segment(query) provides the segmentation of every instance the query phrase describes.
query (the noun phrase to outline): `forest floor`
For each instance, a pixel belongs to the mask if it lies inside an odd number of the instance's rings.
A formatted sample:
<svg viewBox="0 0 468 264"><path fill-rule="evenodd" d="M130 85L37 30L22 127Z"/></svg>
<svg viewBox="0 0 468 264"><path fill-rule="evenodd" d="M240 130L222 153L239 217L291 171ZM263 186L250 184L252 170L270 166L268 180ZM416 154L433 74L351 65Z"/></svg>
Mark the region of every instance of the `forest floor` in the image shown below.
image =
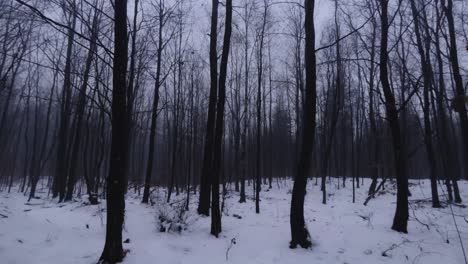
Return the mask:
<svg viewBox="0 0 468 264"><path fill-rule="evenodd" d="M197 195L191 197L190 211L181 217L181 232L177 231L179 225L173 224L171 232L160 232L161 225L158 215L163 214L168 218L175 217L178 205L182 206L185 195L174 196L172 206L160 201L165 197L165 190L158 190L153 198L155 205L141 205L139 196L131 192L127 195L124 238L130 240L123 246L130 251L123 262L129 264L164 263L218 264L223 263L279 263L283 264L306 263L352 264L357 263L387 263L462 264L464 260L460 242L450 207L445 203L446 197L441 193L444 208L431 209L429 181L412 181L410 189L412 193L408 234L397 233L390 229L395 209L395 191L392 183L388 183L385 191L381 193L366 206L363 205L370 180L366 178L364 186L356 190L356 203L352 203L351 181L346 182L348 187L337 189L338 178L328 185L328 204L322 205L320 187L315 185L315 180L309 182L305 205L305 216L313 242L312 249L289 249L290 232L289 225L289 215L292 181L275 182L272 189L262 185L260 214L255 214L255 207L252 198L252 186L248 186L248 201L243 204L238 204L238 193L233 191L228 193L222 220L223 231L218 239L210 235L210 218L196 215ZM28 198L14 191L10 193L0 192L0 263L61 263L96 263L103 247L105 236L105 202L94 206L86 205L78 199L70 203L60 203L47 197L47 192L37 194L43 198L26 202ZM468 209L459 205L452 205L453 213L466 249L468 250ZM459 181L463 201L468 202L468 181Z"/></svg>

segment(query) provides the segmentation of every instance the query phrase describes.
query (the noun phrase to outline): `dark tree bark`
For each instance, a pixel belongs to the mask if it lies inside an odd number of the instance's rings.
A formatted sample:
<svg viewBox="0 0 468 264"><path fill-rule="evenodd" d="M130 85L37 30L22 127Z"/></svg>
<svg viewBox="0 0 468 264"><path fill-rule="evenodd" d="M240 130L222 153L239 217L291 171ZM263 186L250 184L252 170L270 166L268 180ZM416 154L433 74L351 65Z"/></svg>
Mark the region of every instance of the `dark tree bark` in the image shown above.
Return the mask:
<svg viewBox="0 0 468 264"><path fill-rule="evenodd" d="M388 0L380 0L381 14L381 35L380 58L380 79L385 99L385 106L387 119L391 130L393 150L396 171L397 187L397 205L392 227L393 230L400 232L407 233L407 224L409 215L408 208L408 186L407 165L407 161L402 148L402 143L400 127L396 105L395 97L389 83L388 76L388 32L389 28L388 15Z"/></svg>
<svg viewBox="0 0 468 264"><path fill-rule="evenodd" d="M435 209L441 207L438 195L435 154L432 139L432 131L430 117L430 106L429 95L432 84L432 77L433 71L430 63L429 51L430 47L429 36L425 36L426 42L425 49L424 49L420 24L419 12L414 0L410 0L413 18L418 50L420 58L421 68L423 76L423 99L424 138L429 165L429 171L431 183L432 205ZM421 13L425 13L424 6Z"/></svg>
<svg viewBox="0 0 468 264"><path fill-rule="evenodd" d="M260 213L260 202L261 178L262 173L261 170L261 133L262 135L261 126L261 122L262 94L262 88L263 66L263 55L264 41L266 22L268 3L264 0L264 11L262 24L259 39L258 49L257 86L257 99L256 106L257 104L256 123L256 169L255 198L255 202L256 214Z"/></svg>
<svg viewBox="0 0 468 264"><path fill-rule="evenodd" d="M337 127L342 105L342 96L344 92L342 79L341 52L339 42L337 42L336 45L336 73L334 85L329 85L328 89L334 87L333 91L327 90L328 95L332 94L333 98L331 99L332 104L330 110L329 97L327 95L325 113L331 110L330 125L325 121L328 120L328 115L325 116L324 125L326 129L324 129L323 142L325 146L321 170L322 182L321 180L322 199L322 203L326 205L326 175L331 173L328 169L332 152L332 147L334 143L335 134L337 133ZM336 41L340 38L338 18L337 19L338 7L338 2L335 0L335 27ZM341 143L344 147L344 142Z"/></svg>
<svg viewBox="0 0 468 264"><path fill-rule="evenodd" d="M211 234L217 237L221 230L221 215L219 207L219 177L222 172L222 147L223 139L224 117L224 112L226 96L226 88L227 68L229 55L232 26L232 0L226 0L225 34L224 35L219 78L219 82L217 106L214 147L213 162L212 184L211 188L212 190L211 217Z"/></svg>
<svg viewBox="0 0 468 264"><path fill-rule="evenodd" d="M26 146L26 150L24 154L24 163L25 161L23 172L23 177L21 187L22 194L25 190L27 181L28 169L28 164L30 151L29 132L29 125L30 113L29 115L30 108L31 88L29 84L27 96L25 104L25 112L23 115L25 118L25 122L24 141Z"/></svg>
<svg viewBox="0 0 468 264"><path fill-rule="evenodd" d="M126 79L128 49L127 30L127 0L115 0L115 5L114 10L115 14L114 37L113 80L112 101L112 138L109 168L109 172L107 180L107 207L106 242L101 256L100 261L104 263L112 263L121 262L125 255L122 245L122 229L124 220L126 175L128 146L129 135L127 132L129 124L129 120L127 117L127 111L126 92L127 88Z"/></svg>
<svg viewBox="0 0 468 264"><path fill-rule="evenodd" d="M194 74L194 70L195 66L193 63L191 67L190 80L190 90L189 95L190 99L190 118L188 121L188 125L190 126L189 131L187 147L186 151L188 167L187 165L186 198L185 210L187 211L189 210L190 196L190 190L193 172L193 162L195 155L195 145L194 141L196 141L196 136L194 135L197 127L196 122L198 121L194 118L195 106L194 108L195 100L195 91Z"/></svg>
<svg viewBox="0 0 468 264"><path fill-rule="evenodd" d="M316 67L315 44L314 11L314 0L305 0L305 57L306 79L305 100L303 120L302 146L297 166L292 195L290 220L291 228L291 234L292 238L290 244L290 248L295 248L299 245L304 248L311 247L311 242L304 218L304 200L306 192L307 177L309 172L313 149L315 136L316 116Z"/></svg>
<svg viewBox="0 0 468 264"><path fill-rule="evenodd" d="M449 32L449 55L452 68L453 76L455 82L455 86L456 98L466 98L462 77L460 73L460 69L458 57L454 20L453 13L453 0L447 0L447 5L445 0L441 0L442 7L446 15ZM461 132L463 144L464 156L464 168L465 178L467 178L468 172L468 117L467 110L463 102L457 111L459 115ZM455 192L455 202L460 203L462 202L460 195ZM458 190L456 179L453 179L455 185Z"/></svg>
<svg viewBox="0 0 468 264"><path fill-rule="evenodd" d="M248 57L249 39L248 35L249 33L249 21L250 15L248 3L246 0L244 8L244 19L245 25L244 32L245 36L244 47L244 69L245 73L244 80L244 96L243 115L243 125L241 139L241 150L240 161L241 165L240 186L240 196L239 203L246 203L245 186L246 177L248 169L247 152L247 144L249 120L249 111L248 107L249 103L249 55Z"/></svg>
<svg viewBox="0 0 468 264"><path fill-rule="evenodd" d="M210 35L210 89L207 124L205 139L204 155L202 167L199 198L198 213L207 216L209 215L211 184L213 169L212 165L214 144L214 135L216 116L216 109L218 88L217 65L217 55L216 51L217 39L218 9L219 1L213 0L212 3L211 26Z"/></svg>
<svg viewBox="0 0 468 264"><path fill-rule="evenodd" d="M40 174L47 160L46 149L47 144L48 140L50 123L50 116L52 111L52 107L53 97L55 89L57 76L59 71L54 72L53 82L49 96L49 100L47 108L46 121L45 131L42 140L39 156L39 160L36 169L36 171L32 172L31 177L31 186L29 198L30 201L35 195L36 187L39 180Z"/></svg>
<svg viewBox="0 0 468 264"><path fill-rule="evenodd" d="M64 73L64 82L62 94L62 98L60 113L60 123L58 135L58 146L53 188L53 198L59 196L59 200L61 201L65 198L66 182L66 178L68 170L67 148L68 148L69 119L71 104L70 104L72 89L71 71L72 69L72 53L75 34L76 14L76 8L74 0L71 7L72 17L69 25L70 29L68 31L68 40Z"/></svg>
<svg viewBox="0 0 468 264"><path fill-rule="evenodd" d="M136 95L139 89L136 69L137 51L137 45L136 47L138 30L137 21L138 17L139 5L140 0L134 0L133 19L131 31L128 35L131 36L130 42L131 46L131 52L129 58L130 65L129 65L127 82L126 97L127 108L126 117L128 120L127 134L128 134L128 148L131 154L135 148L135 144L133 143L134 137L135 116L134 115ZM127 160L125 164L127 167L125 168L126 172L125 186L125 190L127 190L128 182L128 175L132 175L134 172L132 166L131 160ZM127 154L128 159L134 155L130 154ZM132 144L133 148L129 148Z"/></svg>
<svg viewBox="0 0 468 264"><path fill-rule="evenodd" d="M272 187L273 175L273 140L272 119L272 115L273 93L273 83L272 85L273 79L272 74L273 68L271 54L271 45L270 43L268 47L269 65L269 111L268 124L269 128L268 133L268 146L267 150L268 154L268 166L267 164L268 171L269 189L273 188Z"/></svg>
<svg viewBox="0 0 468 264"><path fill-rule="evenodd" d="M34 85L36 90L34 115L33 128L33 134L31 144L32 144L31 157L29 171L29 175L30 179L29 183L31 184L31 191L33 187L32 185L35 177L35 172L39 171L38 170L39 164L37 152L37 148L38 148L37 144L39 143L38 126L39 111L38 86L39 81L38 77L35 77L36 78ZM30 89L28 93L30 97L31 96L32 96ZM28 200L29 200L33 197L31 195ZM28 73L32 75L36 73ZM30 78L34 78L34 77L30 77Z"/></svg>
<svg viewBox="0 0 468 264"><path fill-rule="evenodd" d="M376 115L375 111L379 108L374 106L375 102L374 95L374 81L376 69L375 70L376 48L376 21L374 17L371 18L372 27L371 40L370 55L369 78L368 82L369 88L369 120L371 132L372 137L371 148L369 152L371 161L372 161L371 168L371 177L372 181L368 191L368 195L374 195L376 191L377 182L379 173L379 166L381 162L380 157L380 142L379 135L377 129Z"/></svg>
<svg viewBox="0 0 468 264"><path fill-rule="evenodd" d="M177 165L180 148L181 143L179 143L180 125L181 116L182 88L182 69L183 65L182 56L182 38L183 32L182 28L183 24L179 17L177 24L179 34L179 38L176 44L177 56L176 54L177 76L175 69L174 72L173 78L174 84L174 96L173 119L173 132L172 145L171 170L171 175L170 184L168 190L167 202L169 203L172 192L175 183L176 195L179 195L178 181L177 174Z"/></svg>
<svg viewBox="0 0 468 264"><path fill-rule="evenodd" d="M69 202L72 198L76 179L78 160L78 156L82 138L81 133L82 135L83 116L84 116L87 98L87 87L93 59L96 48L96 41L98 33L99 15L98 11L95 11L95 13L92 24L90 43L90 47L87 56L82 84L79 91L78 100L75 117L72 127L72 132L74 135L72 144L70 164L67 186L67 192L64 200ZM88 198L91 204L97 204L97 197L92 195L92 187L88 179L86 179Z"/></svg>
<svg viewBox="0 0 468 264"><path fill-rule="evenodd" d="M157 118L157 111L159 100L160 77L161 75L161 63L163 48L162 30L164 25L164 10L160 1L159 17L158 38L157 61L156 77L153 98L153 102L151 114L150 140L149 145L147 167L146 171L144 192L143 196L142 203L148 203L150 191L151 178L153 166L154 158L155 141Z"/></svg>
<svg viewBox="0 0 468 264"><path fill-rule="evenodd" d="M232 97L233 103L235 107L234 111L232 111L233 119L232 124L233 128L232 129L233 137L234 157L233 171L235 178L235 191L238 192L240 191L239 187L240 173L240 154L241 132L241 115L240 92L240 74L237 70L237 64L236 62L235 78L235 87L234 96Z"/></svg>
<svg viewBox="0 0 468 264"><path fill-rule="evenodd" d="M447 192L449 202L453 202L453 194L451 184L451 180L453 180L455 172L455 158L453 158L453 150L449 148L451 145L449 139L449 127L444 101L446 97L446 87L443 72L445 67L442 58L439 35L441 30L443 15L441 11L439 11L438 5L435 5L437 14L436 27L436 36L435 40L436 56L439 74L438 79L438 93L436 97L437 111L437 115L439 122L438 130L439 138L439 147L442 151L441 157L442 161L442 167L445 174L445 181Z"/></svg>

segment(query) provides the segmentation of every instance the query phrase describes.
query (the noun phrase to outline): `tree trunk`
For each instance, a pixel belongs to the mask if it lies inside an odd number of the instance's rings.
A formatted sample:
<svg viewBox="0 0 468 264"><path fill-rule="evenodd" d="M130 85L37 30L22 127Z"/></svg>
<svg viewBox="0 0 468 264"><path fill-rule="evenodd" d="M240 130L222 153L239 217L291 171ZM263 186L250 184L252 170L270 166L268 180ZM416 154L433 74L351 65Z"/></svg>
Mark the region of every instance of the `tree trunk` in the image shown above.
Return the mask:
<svg viewBox="0 0 468 264"><path fill-rule="evenodd" d="M150 140L149 144L148 157L146 172L144 192L143 196L142 203L148 203L150 191L151 178L153 166L154 159L155 139L156 133L157 115L157 111L159 100L160 77L161 73L161 63L163 47L162 33L163 25L164 13L162 7L160 7L159 14L158 42L157 57L157 61L156 78L153 97L153 102L151 114Z"/></svg>
<svg viewBox="0 0 468 264"><path fill-rule="evenodd" d="M60 122L58 136L58 144L56 164L56 168L54 177L53 192L53 198L59 196L59 201L63 201L65 197L66 184L66 180L68 172L68 163L67 156L69 125L69 119L71 104L70 106L72 83L71 79L72 61L72 54L75 32L76 16L76 8L74 0L71 9L72 20L69 24L70 28L68 31L68 40L64 76L64 82L62 94L62 98L60 116Z"/></svg>
<svg viewBox="0 0 468 264"><path fill-rule="evenodd" d="M291 234L292 238L290 244L290 248L295 248L299 245L304 248L311 247L311 242L304 218L304 200L306 192L307 177L309 172L313 149L315 136L316 116L316 68L315 45L314 10L314 0L305 0L305 54L306 82L305 101L303 119L302 147L297 166L293 189L291 204L290 222L291 228Z"/></svg>
<svg viewBox="0 0 468 264"><path fill-rule="evenodd" d="M424 138L429 165L429 171L431 183L432 205L435 209L441 207L439 200L437 186L436 163L432 139L432 133L430 117L430 107L429 94L432 83L432 68L430 64L429 52L430 42L426 42L426 50L424 50L420 28L420 22L418 16L418 10L414 0L411 0L411 7L414 20L414 25L417 43L417 46L421 62L421 68L423 75L423 96L424 100L423 104L424 134ZM430 36L425 36L428 41ZM424 7L421 12L425 13Z"/></svg>
<svg viewBox="0 0 468 264"><path fill-rule="evenodd" d="M256 167L255 202L256 214L260 213L260 209L259 205L260 199L259 197L261 188L261 123L262 93L262 89L263 63L263 58L264 36L266 23L267 7L267 3L264 3L264 13L260 38L259 42L258 61L257 84L257 100L256 135Z"/></svg>
<svg viewBox="0 0 468 264"><path fill-rule="evenodd" d="M447 0L447 5L445 4L445 0L441 0L442 6L447 18L447 22L449 31L449 55L453 73L453 77L455 82L455 89L457 98L462 98L466 97L461 74L460 70L457 51L456 34L455 30L453 12L453 0ZM468 117L466 108L463 103L458 112L460 120L460 125L463 144L464 156L464 168L465 178L468 178L468 164ZM461 203L462 201L459 192L457 195L458 187L455 191L455 203ZM456 181L458 179L453 179L455 185L457 185Z"/></svg>
<svg viewBox="0 0 468 264"><path fill-rule="evenodd" d="M127 49L128 45L127 38L127 0L115 0L115 13L114 40L113 79L112 102L112 140L109 167L109 172L107 180L107 207L106 242L100 260L105 263L112 263L121 262L125 255L122 245L122 229L124 220L126 167L129 135L127 132L128 126L126 93Z"/></svg>
<svg viewBox="0 0 468 264"><path fill-rule="evenodd" d="M403 153L400 126L398 118L398 112L396 106L395 97L390 87L388 76L388 69L387 65L388 61L388 31L389 27L388 16L388 0L381 0L381 36L380 59L380 78L384 92L386 113L391 131L395 166L396 170L397 188L397 205L395 215L393 222L392 229L399 232L407 233L407 223L409 215L408 208L408 188L407 165L407 160Z"/></svg>
<svg viewBox="0 0 468 264"><path fill-rule="evenodd" d="M213 169L212 165L214 144L214 135L216 116L216 109L218 88L217 67L217 56L216 51L217 39L218 9L219 1L215 0L212 0L211 28L210 35L210 89L206 135L205 140L204 155L202 167L199 198L198 213L207 216L209 215L211 184Z"/></svg>
<svg viewBox="0 0 468 264"><path fill-rule="evenodd" d="M221 215L219 207L219 174L223 172L221 171L222 165L222 146L224 122L224 112L226 96L226 87L227 69L230 46L230 40L232 28L232 0L226 0L226 7L225 30L223 42L223 46L220 69L217 106L214 149L213 160L212 187L211 185L212 193L212 200L211 209L212 213L211 218L211 234L217 237L221 230Z"/></svg>
<svg viewBox="0 0 468 264"><path fill-rule="evenodd" d="M83 81L79 92L79 96L76 111L75 117L74 124L72 131L75 135L73 138L73 143L71 152L71 156L68 181L67 184L67 192L65 197L65 201L69 201L72 199L74 187L76 180L77 169L79 148L81 144L83 118L85 111L87 96L87 88L88 84L89 76L96 47L96 42L98 31L98 23L99 25L98 16L99 16L98 11L96 11L93 19L91 37L90 42L90 46L87 57L85 67ZM89 185L89 181L86 181L87 185L87 192L91 200L91 196L92 186Z"/></svg>

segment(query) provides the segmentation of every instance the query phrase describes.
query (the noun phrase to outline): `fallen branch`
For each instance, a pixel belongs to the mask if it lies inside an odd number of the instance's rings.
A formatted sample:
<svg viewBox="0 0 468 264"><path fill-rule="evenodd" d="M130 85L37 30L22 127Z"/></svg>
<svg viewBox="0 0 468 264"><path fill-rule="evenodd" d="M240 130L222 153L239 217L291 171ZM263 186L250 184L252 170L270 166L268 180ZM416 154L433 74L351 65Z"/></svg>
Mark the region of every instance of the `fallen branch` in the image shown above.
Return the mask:
<svg viewBox="0 0 468 264"><path fill-rule="evenodd" d="M373 213L369 213L369 215L367 216L363 215L359 215L358 213L359 218L360 217L365 221L367 222L368 227L369 227L373 228L372 221L371 223L371 218L373 215Z"/></svg>
<svg viewBox="0 0 468 264"><path fill-rule="evenodd" d="M411 242L407 239L404 239L401 243L397 244L392 244L387 250L383 251L381 255L385 257L389 257L390 256L386 253L393 250L397 248L406 243L407 243Z"/></svg>
<svg viewBox="0 0 468 264"><path fill-rule="evenodd" d="M375 196L375 194L379 192L379 191L383 186L386 181L387 178L384 178L379 185L376 190L367 197L364 203L365 207L371 199Z"/></svg>
<svg viewBox="0 0 468 264"><path fill-rule="evenodd" d="M417 222L418 222L422 225L424 225L429 231L430 229L430 228L428 224L426 224L419 220L415 213L415 211L412 205L410 204L412 203L408 203L412 211L413 215Z"/></svg>

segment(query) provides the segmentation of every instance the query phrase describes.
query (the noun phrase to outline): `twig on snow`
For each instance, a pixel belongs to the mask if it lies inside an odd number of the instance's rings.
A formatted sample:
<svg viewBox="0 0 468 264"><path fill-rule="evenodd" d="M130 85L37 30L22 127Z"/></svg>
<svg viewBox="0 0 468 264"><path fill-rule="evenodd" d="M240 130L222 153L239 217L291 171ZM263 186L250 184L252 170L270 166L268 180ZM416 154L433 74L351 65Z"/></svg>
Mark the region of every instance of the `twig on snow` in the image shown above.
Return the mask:
<svg viewBox="0 0 468 264"><path fill-rule="evenodd" d="M236 244L236 238L234 238L236 237L232 238L230 244L227 249L226 252L226 262L228 259L228 255L230 250L233 246L234 245Z"/></svg>
<svg viewBox="0 0 468 264"><path fill-rule="evenodd" d="M412 205L411 204L410 202L409 204L410 206L414 217L418 223L419 222L422 226L423 224L429 231L430 229L430 228L428 224L421 222L417 216L416 217L415 211Z"/></svg>
<svg viewBox="0 0 468 264"><path fill-rule="evenodd" d="M383 251L381 255L385 257L389 257L388 252L393 250L397 248L406 243L407 243L411 242L407 239L404 239L401 243L397 244L392 244L389 248L384 251Z"/></svg>

